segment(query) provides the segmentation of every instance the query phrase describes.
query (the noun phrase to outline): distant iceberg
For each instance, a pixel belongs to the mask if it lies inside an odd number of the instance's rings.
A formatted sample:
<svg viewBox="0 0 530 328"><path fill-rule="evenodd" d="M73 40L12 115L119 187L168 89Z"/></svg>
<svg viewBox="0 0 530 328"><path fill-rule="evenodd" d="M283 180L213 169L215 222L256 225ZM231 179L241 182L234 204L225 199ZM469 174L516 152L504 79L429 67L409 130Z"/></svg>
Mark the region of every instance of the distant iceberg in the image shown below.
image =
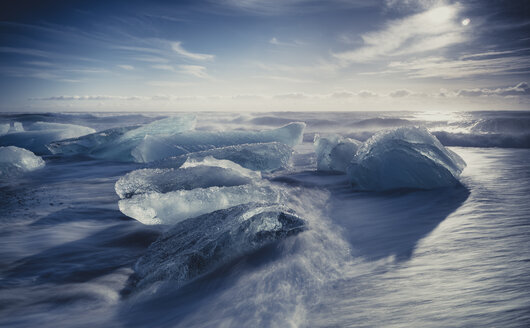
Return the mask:
<svg viewBox="0 0 530 328"><path fill-rule="evenodd" d="M314 140L314 146L317 157L317 169L320 171L327 171L346 172L348 166L353 159L358 149L362 143L361 142L350 138L346 138L336 134L331 135L324 137L322 137L316 133Z"/></svg>
<svg viewBox="0 0 530 328"><path fill-rule="evenodd" d="M50 154L46 144L59 140L78 137L95 132L95 130L88 127L71 124L54 123L44 122L37 122L24 126L18 122L14 122L6 134L0 136L0 146L15 146L27 149L37 154Z"/></svg>
<svg viewBox="0 0 530 328"><path fill-rule="evenodd" d="M221 132L191 131L187 133L182 133L164 137L148 135L132 152L135 161L145 163L163 159L165 158L222 147L244 144L276 142L280 142L284 144L292 147L302 142L303 132L305 127L305 123L299 122L295 122L273 130L255 131L231 131Z"/></svg>
<svg viewBox="0 0 530 328"><path fill-rule="evenodd" d="M48 147L53 154L74 155L83 154L94 158L124 161L134 161L131 151L140 144L147 135L154 136L166 136L194 129L196 122L196 117L192 115L183 115L179 116L173 116L163 119L141 126L134 126L115 128L95 133L78 138L69 139L51 143Z"/></svg>
<svg viewBox="0 0 530 328"><path fill-rule="evenodd" d="M289 146L279 142L264 143L245 144L229 146L202 151L168 158L152 163L152 165L159 168L164 167L176 168L189 159L201 160L209 156L219 159L229 160L240 165L245 168L258 171L273 171L278 169L285 168L289 165L290 160L294 150Z"/></svg>
<svg viewBox="0 0 530 328"><path fill-rule="evenodd" d="M140 290L158 282L169 281L180 286L225 264L236 258L257 250L271 243L302 232L305 228L305 221L289 210L279 205L263 205L252 203L220 210L178 223L150 246L144 256L138 260L134 267L133 283L132 289Z"/></svg>
<svg viewBox="0 0 530 328"><path fill-rule="evenodd" d="M0 179L4 179L18 174L35 170L45 166L44 160L30 151L25 149L13 146L8 146L6 147L0 147Z"/></svg>
<svg viewBox="0 0 530 328"><path fill-rule="evenodd" d="M459 184L458 177L466 165L464 161L455 153L447 149L430 133L425 128L411 127L404 127L393 130L385 131L377 134L368 140L360 147L353 160L348 167L347 172L350 180L354 188L360 190L386 190L407 188L418 189L431 189Z"/></svg>

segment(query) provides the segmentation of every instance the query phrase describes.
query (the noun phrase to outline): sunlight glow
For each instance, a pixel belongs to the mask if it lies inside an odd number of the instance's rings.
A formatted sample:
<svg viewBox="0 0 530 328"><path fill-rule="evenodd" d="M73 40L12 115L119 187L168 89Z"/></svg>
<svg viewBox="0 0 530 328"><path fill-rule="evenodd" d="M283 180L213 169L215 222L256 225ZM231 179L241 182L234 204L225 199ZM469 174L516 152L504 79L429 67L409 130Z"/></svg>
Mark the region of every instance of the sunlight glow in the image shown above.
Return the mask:
<svg viewBox="0 0 530 328"><path fill-rule="evenodd" d="M471 20L468 18L464 18L466 19L462 20L461 24L464 26L470 25L469 24Z"/></svg>

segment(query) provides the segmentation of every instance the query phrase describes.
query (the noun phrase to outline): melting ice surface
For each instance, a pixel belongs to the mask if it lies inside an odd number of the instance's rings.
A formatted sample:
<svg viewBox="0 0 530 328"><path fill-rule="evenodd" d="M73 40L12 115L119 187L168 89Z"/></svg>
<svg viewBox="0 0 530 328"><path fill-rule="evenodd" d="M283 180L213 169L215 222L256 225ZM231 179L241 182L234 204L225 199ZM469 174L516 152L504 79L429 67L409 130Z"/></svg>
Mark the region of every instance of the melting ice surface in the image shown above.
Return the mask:
<svg viewBox="0 0 530 328"><path fill-rule="evenodd" d="M188 218L237 205L252 202L278 202L280 193L277 189L261 181L261 175L257 172L246 169L237 164L227 160L219 160L212 157L207 157L200 161L189 160L177 169L144 169L131 172L117 181L115 188L118 195L122 198L119 202L119 208L126 215L136 219L145 224L173 224Z"/></svg>
<svg viewBox="0 0 530 328"><path fill-rule="evenodd" d="M141 143L146 136L161 136L174 134L189 130L194 128L196 121L195 116L189 115L178 115L159 120L139 127L133 126L113 128L81 137L52 143L48 147L53 154L62 154L71 155L84 154L95 158L119 160L122 161L133 161L131 151Z"/></svg>
<svg viewBox="0 0 530 328"><path fill-rule="evenodd" d="M223 147L202 151L190 153L183 155L172 157L152 163L152 166L160 168L167 167L174 168L178 167L188 159L200 160L210 156L217 159L231 161L251 170L264 171L272 171L288 167L293 151L291 147L279 142L272 142L268 143L260 143L236 145Z"/></svg>
<svg viewBox="0 0 530 328"><path fill-rule="evenodd" d="M6 179L12 176L18 175L18 174L35 170L45 166L44 160L30 151L25 149L13 146L8 146L6 147L0 147L0 179Z"/></svg>
<svg viewBox="0 0 530 328"><path fill-rule="evenodd" d="M142 143L133 150L132 154L137 162L149 162L169 157L216 148L242 144L257 143L280 142L290 146L294 146L300 143L302 140L305 123L297 122L273 130L255 131L237 131L215 132L197 131L178 134L167 137L146 136Z"/></svg>
<svg viewBox="0 0 530 328"><path fill-rule="evenodd" d="M43 122L37 122L24 126L19 122L14 122L14 125L2 136L0 136L0 146L7 146L11 145L27 149L38 154L47 154L50 152L46 147L47 144L57 140L79 137L87 134L94 133L94 129L88 127L71 124Z"/></svg>
<svg viewBox="0 0 530 328"><path fill-rule="evenodd" d="M86 126L100 132L89 137L53 143L74 149L43 157L47 165L32 172L24 173L0 187L0 326L11 327L124 327L351 327L528 327L530 240L528 214L530 210L530 145L525 127L530 121L529 112L422 113L418 112L286 113L207 113L197 115L196 130L183 131L178 134L255 133L274 131L291 122L306 122L300 144L289 145L277 140L219 146L206 144L146 165L123 160L98 159L90 151L100 137L107 146L128 132L167 117L165 113L133 114L0 114L0 133L20 133L38 121ZM435 173L443 167L461 183L434 189L400 189L383 192L360 192L353 189L347 175L339 172L352 161L366 162L371 157L390 160L404 169L425 165ZM143 217L148 225L123 215L117 204L126 204L131 216ZM313 143L316 134L327 146L316 152ZM460 162L453 152L468 163L459 176ZM429 135L414 126L424 127L440 141L440 145ZM387 148L404 152L397 159Z"/></svg>
<svg viewBox="0 0 530 328"><path fill-rule="evenodd" d="M447 149L431 134L425 128L409 127L405 127L380 133L367 140L357 152L348 168L348 175L354 188L364 190L386 190L406 188L429 189L451 186L458 184L458 177L466 165L464 161L455 153Z"/></svg>
<svg viewBox="0 0 530 328"><path fill-rule="evenodd" d="M314 145L317 158L317 169L320 171L329 171L346 172L348 166L353 159L358 149L362 143L359 141L349 138L345 138L339 135L334 134L329 136L323 137L315 134Z"/></svg>
<svg viewBox="0 0 530 328"><path fill-rule="evenodd" d="M266 206L254 203L250 203L217 211L178 223L165 233L149 247L146 253L135 265L135 272L133 290L142 289L156 282L172 281L179 286L224 264L233 259L256 250L268 244L298 233L304 230L305 222L288 210L276 205Z"/></svg>

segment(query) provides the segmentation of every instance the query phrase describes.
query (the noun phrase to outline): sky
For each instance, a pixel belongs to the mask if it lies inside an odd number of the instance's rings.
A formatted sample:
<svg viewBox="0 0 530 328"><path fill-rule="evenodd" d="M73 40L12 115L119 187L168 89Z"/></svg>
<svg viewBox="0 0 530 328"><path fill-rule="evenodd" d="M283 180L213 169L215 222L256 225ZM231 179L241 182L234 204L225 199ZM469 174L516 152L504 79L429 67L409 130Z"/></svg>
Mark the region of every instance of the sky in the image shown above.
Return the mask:
<svg viewBox="0 0 530 328"><path fill-rule="evenodd" d="M44 1L3 1L0 8L0 111L194 111L198 110L251 111L317 110L321 111L366 110L529 110L530 104L530 1L478 0L459 1L443 0L296 0L94 1L66 0Z"/></svg>

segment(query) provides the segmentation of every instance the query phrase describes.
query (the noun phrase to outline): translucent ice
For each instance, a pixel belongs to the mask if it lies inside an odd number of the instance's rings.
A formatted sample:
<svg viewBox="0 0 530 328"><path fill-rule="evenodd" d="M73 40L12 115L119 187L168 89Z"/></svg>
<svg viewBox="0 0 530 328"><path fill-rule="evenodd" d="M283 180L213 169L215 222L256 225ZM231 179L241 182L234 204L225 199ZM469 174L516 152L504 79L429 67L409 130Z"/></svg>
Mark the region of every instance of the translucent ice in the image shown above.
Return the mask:
<svg viewBox="0 0 530 328"><path fill-rule="evenodd" d="M142 142L147 135L154 136L165 136L189 130L195 128L196 120L195 116L189 115L182 115L180 116L174 116L159 120L153 122L140 127L136 126L115 128L77 138L51 143L48 147L53 154L62 154L69 155L84 154L95 158L125 161L132 161L131 151Z"/></svg>
<svg viewBox="0 0 530 328"><path fill-rule="evenodd" d="M317 134L314 139L314 146L317 157L317 169L320 171L331 171L346 172L347 167L354 157L358 149L362 143L354 139L346 138L336 134L322 137Z"/></svg>
<svg viewBox="0 0 530 328"><path fill-rule="evenodd" d="M219 159L229 160L251 170L264 171L271 171L287 167L293 152L292 148L282 143L275 142L263 143L236 145L212 149L188 154L169 158L151 164L157 167L178 167L188 159L200 160L209 156Z"/></svg>
<svg viewBox="0 0 530 328"><path fill-rule="evenodd" d="M386 190L406 188L423 189L430 189L458 184L457 178L466 165L464 161L455 153L447 149L431 134L425 128L409 127L404 127L393 130L383 132L375 135L364 143L358 151L353 161L348 168L348 174L354 188L362 190Z"/></svg>
<svg viewBox="0 0 530 328"><path fill-rule="evenodd" d="M170 157L222 147L244 144L255 143L280 142L292 147L298 144L302 141L303 131L306 123L296 122L277 129L260 131L235 131L217 132L195 131L177 134L167 137L161 137L147 136L140 145L133 150L132 154L137 162L141 162L145 163Z"/></svg>
<svg viewBox="0 0 530 328"><path fill-rule="evenodd" d="M212 271L236 258L257 250L271 243L302 232L305 228L305 222L291 211L279 206L264 206L251 203L217 211L178 223L150 246L144 256L138 260L134 267L135 271L133 287L138 290L160 281L171 281L178 286L182 285L199 276Z"/></svg>
<svg viewBox="0 0 530 328"><path fill-rule="evenodd" d="M0 136L8 133L10 128L10 125L7 123L3 124L0 124Z"/></svg>
<svg viewBox="0 0 530 328"><path fill-rule="evenodd" d="M129 198L135 195L153 192L164 193L177 190L189 190L197 188L205 188L215 186L236 186L251 183L252 180L262 178L259 173L246 169L232 162L225 160L218 160L211 157L208 157L200 161L189 160L183 164L181 168L177 169L142 169L133 171L122 177L115 183L115 189L120 198Z"/></svg>
<svg viewBox="0 0 530 328"><path fill-rule="evenodd" d="M190 190L180 190L164 193L159 193L155 192L136 195L119 201L119 207L121 212L128 216L148 225L157 224L174 224L183 220L221 209L225 209L230 207L255 201L264 202L275 203L279 202L280 196L280 191L270 186L263 186L251 184L226 187L219 187L215 186L206 188L198 188Z"/></svg>
<svg viewBox="0 0 530 328"><path fill-rule="evenodd" d="M0 146L6 146L11 145L27 149L38 154L46 154L50 152L45 145L53 141L82 136L91 133L95 133L94 129L88 127L70 124L39 122L37 122L23 128L21 125L17 127L16 122L10 129L8 133L0 137Z"/></svg>
<svg viewBox="0 0 530 328"><path fill-rule="evenodd" d="M10 176L25 172L32 171L44 167L45 163L42 158L25 149L13 146L6 147L0 147L0 178L4 179Z"/></svg>

